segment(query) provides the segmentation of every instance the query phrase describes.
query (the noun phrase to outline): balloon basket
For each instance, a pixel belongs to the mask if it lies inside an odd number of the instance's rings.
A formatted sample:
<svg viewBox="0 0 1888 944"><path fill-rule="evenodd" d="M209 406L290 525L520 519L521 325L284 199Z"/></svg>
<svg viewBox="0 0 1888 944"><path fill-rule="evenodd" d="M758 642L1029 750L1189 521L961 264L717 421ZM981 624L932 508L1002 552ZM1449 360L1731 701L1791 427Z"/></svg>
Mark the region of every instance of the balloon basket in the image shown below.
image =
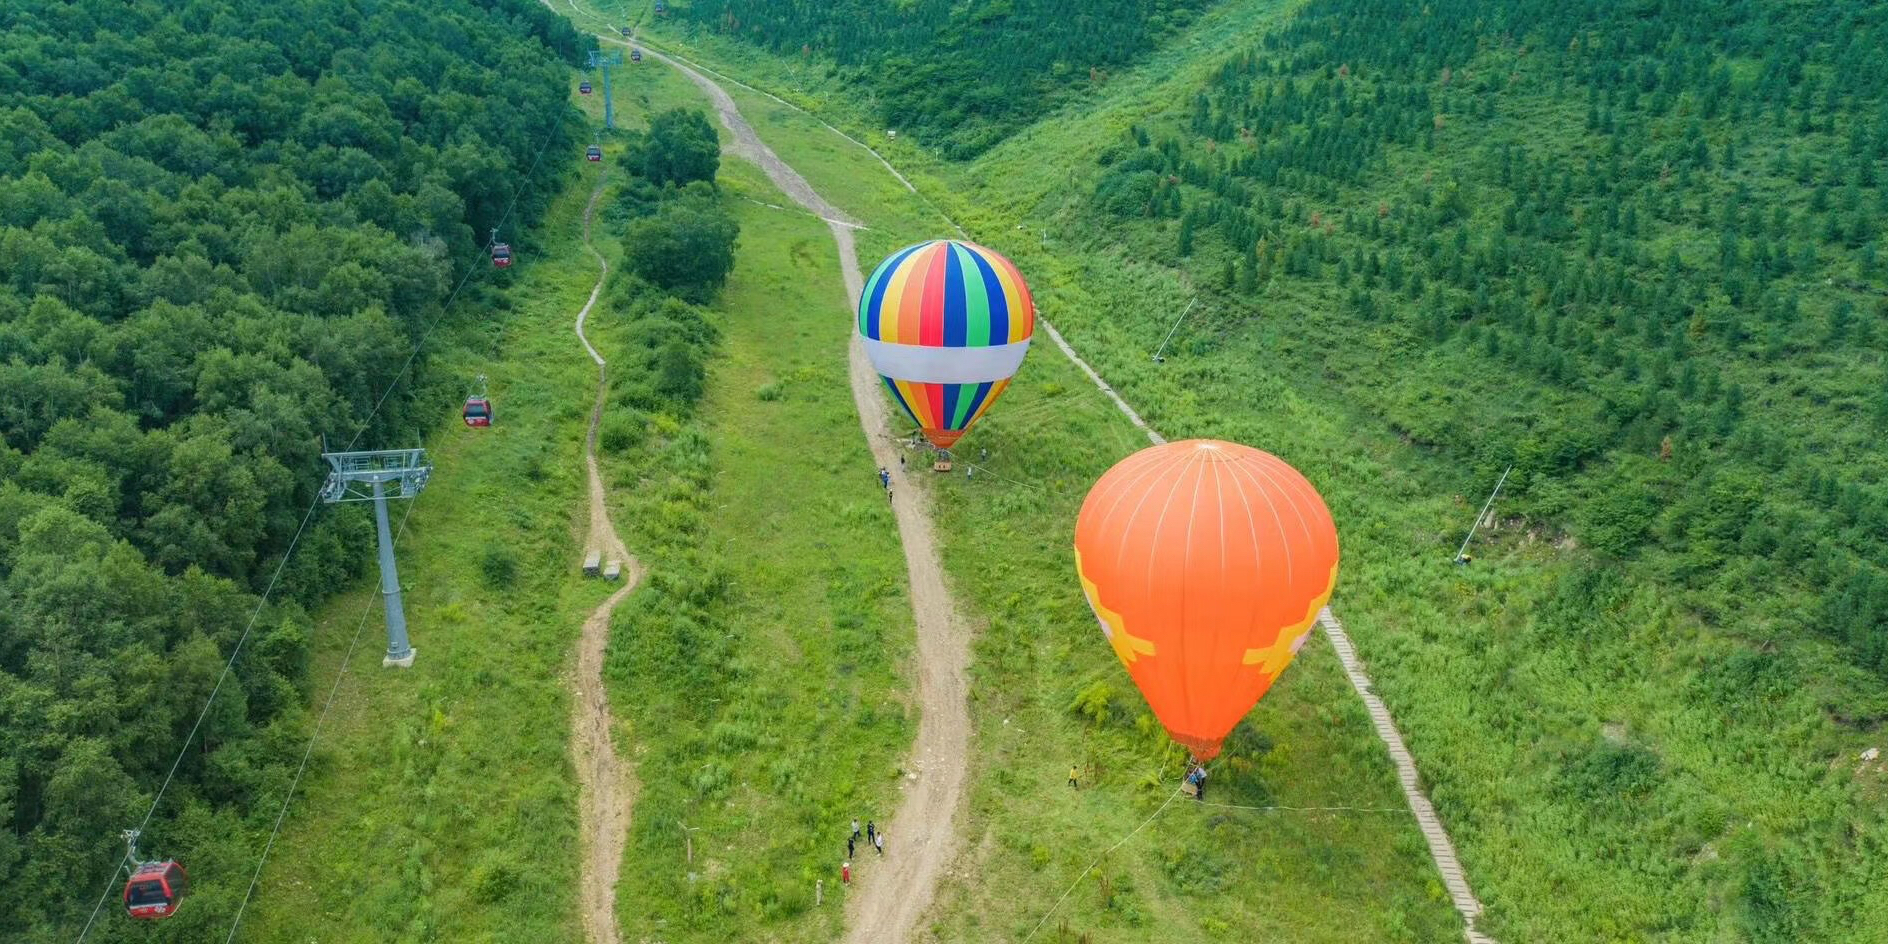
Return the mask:
<svg viewBox="0 0 1888 944"><path fill-rule="evenodd" d="M949 472L953 469L952 457L948 451L940 449L935 454L932 468L934 472Z"/></svg>

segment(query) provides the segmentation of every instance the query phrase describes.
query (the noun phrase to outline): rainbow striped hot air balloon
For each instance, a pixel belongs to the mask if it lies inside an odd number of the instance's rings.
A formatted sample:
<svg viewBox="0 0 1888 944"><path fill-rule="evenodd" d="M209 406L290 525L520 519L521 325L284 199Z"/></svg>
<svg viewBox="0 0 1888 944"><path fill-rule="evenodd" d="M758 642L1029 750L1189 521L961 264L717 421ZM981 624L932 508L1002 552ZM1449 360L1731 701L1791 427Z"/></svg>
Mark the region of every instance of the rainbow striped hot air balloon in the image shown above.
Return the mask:
<svg viewBox="0 0 1888 944"><path fill-rule="evenodd" d="M1027 286L1012 262L986 247L953 240L936 240L898 250L881 263L867 280L860 298L858 328L868 358L896 399L935 447L949 449L987 411L1019 369L1034 331L1034 306Z"/></svg>

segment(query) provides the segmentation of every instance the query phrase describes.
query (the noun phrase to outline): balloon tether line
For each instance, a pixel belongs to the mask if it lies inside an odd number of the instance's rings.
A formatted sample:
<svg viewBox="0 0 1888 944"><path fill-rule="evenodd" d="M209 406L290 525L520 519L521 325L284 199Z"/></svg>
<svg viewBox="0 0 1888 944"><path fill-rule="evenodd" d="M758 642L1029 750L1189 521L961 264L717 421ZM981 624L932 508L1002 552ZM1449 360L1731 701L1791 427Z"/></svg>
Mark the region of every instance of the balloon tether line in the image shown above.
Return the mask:
<svg viewBox="0 0 1888 944"><path fill-rule="evenodd" d="M1408 811L1406 807L1321 806L1303 807L1283 805L1253 806L1198 801L1201 806L1266 812L1277 811L1308 812L1370 812L1403 813Z"/></svg>
<svg viewBox="0 0 1888 944"><path fill-rule="evenodd" d="M1138 826L1104 852L1093 862L1081 872L1023 940L1025 944L1034 937L1087 875L1111 854L1127 842L1153 821L1157 817L1183 792L1177 787L1164 803Z"/></svg>

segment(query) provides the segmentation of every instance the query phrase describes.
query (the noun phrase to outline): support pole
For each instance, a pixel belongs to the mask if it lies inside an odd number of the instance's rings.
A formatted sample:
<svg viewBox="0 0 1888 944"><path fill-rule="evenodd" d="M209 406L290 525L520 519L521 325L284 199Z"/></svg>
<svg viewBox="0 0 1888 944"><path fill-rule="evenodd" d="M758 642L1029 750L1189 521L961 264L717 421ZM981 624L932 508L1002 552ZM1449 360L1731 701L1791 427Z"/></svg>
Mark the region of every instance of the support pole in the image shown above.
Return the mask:
<svg viewBox="0 0 1888 944"><path fill-rule="evenodd" d="M432 472L422 448L334 453L322 453L332 470L319 495L324 502L373 501L376 525L378 559L388 641L383 667L412 667L416 651L410 647L395 559L394 537L390 529L386 503L389 498L411 500L423 490Z"/></svg>
<svg viewBox="0 0 1888 944"><path fill-rule="evenodd" d="M1459 565L1466 562L1464 555L1467 547L1472 539L1473 535L1486 515L1512 469L1512 463L1504 471L1497 484L1482 508L1478 513L1453 562Z"/></svg>
<svg viewBox="0 0 1888 944"><path fill-rule="evenodd" d="M383 667L412 667L416 653L409 643L401 593L393 549L393 544L382 481L375 480L372 485L378 540L378 552L382 593L389 647L383 659Z"/></svg>
<svg viewBox="0 0 1888 944"><path fill-rule="evenodd" d="M1197 302L1197 297L1190 301L1188 306L1183 310L1182 315L1177 318L1151 359L1156 363L1164 363L1164 350L1178 328Z"/></svg>
<svg viewBox="0 0 1888 944"><path fill-rule="evenodd" d="M606 129L614 129L613 94L610 73L611 67L621 65L623 60L620 52L604 52L600 50L591 50L588 55L588 65L599 70L602 76L604 100L604 125Z"/></svg>
<svg viewBox="0 0 1888 944"><path fill-rule="evenodd" d="M610 75L610 70L606 64L601 70L602 74L605 106L604 111L604 129L614 129L613 106L613 96Z"/></svg>

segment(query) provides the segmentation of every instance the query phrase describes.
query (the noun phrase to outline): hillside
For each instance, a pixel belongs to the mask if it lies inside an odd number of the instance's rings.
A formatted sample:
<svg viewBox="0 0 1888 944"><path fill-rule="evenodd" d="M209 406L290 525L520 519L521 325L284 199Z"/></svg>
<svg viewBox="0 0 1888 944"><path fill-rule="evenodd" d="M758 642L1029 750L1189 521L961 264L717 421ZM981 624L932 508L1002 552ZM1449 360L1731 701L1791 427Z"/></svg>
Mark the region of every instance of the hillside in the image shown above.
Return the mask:
<svg viewBox="0 0 1888 944"><path fill-rule="evenodd" d="M1237 437L1330 458L1351 576L1333 604L1350 619L1491 910L1491 934L1514 939L1863 940L1888 907L1888 881L1877 862L1883 771L1855 758L1879 741L1884 699L1883 565L1884 281L1877 260L1888 137L1879 9L1861 7L1317 2L1105 137L1088 117L1002 145L966 173L991 183L972 203L1003 205L1036 188L1022 219L1046 225L1048 253L1068 259L1064 328L1164 430ZM1482 497L1511 462L1515 477L1467 572L1447 566ZM1085 186L1055 190L1008 181L1043 151L1087 155ZM1202 301L1158 365L1148 360L1192 296Z"/></svg>
<svg viewBox="0 0 1888 944"><path fill-rule="evenodd" d="M897 3L595 0L318 0L296 3L17 0L0 9L0 695L0 941L71 941L106 891L90 940L423 941L1223 941L1366 942L1531 941L1875 942L1888 924L1888 758L1888 592L1888 21L1888 7L1862 0L1511 0L901 0ZM1134 410L1162 435L1250 442L1304 470L1337 520L1344 557L1332 602L1370 675L1348 677L1322 634L1232 734L1206 803L1178 802L1184 759L1105 646L1075 575L1069 530L1092 482L1149 439ZM1049 322L1013 386L940 475L886 423L844 307L857 266L957 226L1017 262ZM316 505L320 448L420 441L440 470L400 543L420 663L381 673L366 514ZM109 867L148 808L145 853L187 860L191 903L165 923L125 921ZM613 73L618 131L604 131L583 28L645 53ZM455 412L469 378L489 374L501 422L475 432ZM1432 799L1474 898L1457 887L1407 789ZM599 545L630 562L624 584L582 578L574 562ZM1510 469L1494 514L1454 560L1483 496ZM892 836L882 853L844 843L853 816ZM1378 733L1393 722L1421 773L1393 766ZM518 268L490 267L491 231L520 248Z"/></svg>
<svg viewBox="0 0 1888 944"><path fill-rule="evenodd" d="M312 515L323 435L333 445L409 442L433 420L414 407L465 378L431 376L415 345L434 323L489 309L490 293L474 286L450 315L441 308L468 272L489 271L483 247L491 227L520 233L544 212L551 186L513 196L544 150L569 151L566 66L583 44L567 25L528 3L317 2L273 10L226 3L60 3L25 0L0 8L0 357L0 825L0 938L74 936L124 849L117 831L137 824L160 794L143 851L247 861L273 817L272 797L299 757L310 628L302 609L360 571L372 527L362 515ZM245 640L244 656L200 732L192 727L228 656Z"/></svg>
<svg viewBox="0 0 1888 944"><path fill-rule="evenodd" d="M1211 0L1102 0L1072 5L1041 0L980 0L968 3L931 0L886 5L877 0L781 3L768 0L669 3L659 28L732 38L782 56L795 57L806 67L854 84L869 97L868 111L882 124L953 157L972 157L1056 106L1103 87L1113 71L1134 65L1152 47L1175 36L1211 4ZM605 1L594 6L608 13L636 16L643 4Z"/></svg>
<svg viewBox="0 0 1888 944"><path fill-rule="evenodd" d="M1268 29L1261 5L1225 5L1247 39L1203 56L1163 50L1156 69L1122 75L1118 90L1019 131L973 161L949 161L900 140L882 147L933 199L1030 273L1045 311L1118 389L1168 435L1215 435L1261 444L1306 467L1331 501L1346 542L1346 575L1335 598L1409 740L1500 939L1866 940L1888 913L1888 879L1879 863L1884 769L1857 757L1880 742L1883 706L1883 451L1875 444L1888 421L1883 274L1878 266L1887 124L1879 10L1871 6L1331 2L1307 4ZM872 119L825 85L799 97L792 67L738 60L750 80L804 102L858 134ZM1448 566L1477 505L1511 461L1515 476L1468 569ZM1010 450L1015 462L1055 467L1060 457ZM1173 329L1164 365L1149 358Z"/></svg>
<svg viewBox="0 0 1888 944"><path fill-rule="evenodd" d="M1223 65L1180 120L1151 123L1099 156L1106 169L1080 214L1132 239L1128 252L1183 268L1223 302L1194 347L1248 332L1279 301L1325 309L1313 322L1292 321L1272 340L1304 375L1365 404L1399 431L1490 479L1514 462L1516 510L1559 527L1612 562L1647 557L1632 573L1675 588L1687 609L1746 635L1819 631L1844 644L1858 665L1888 676L1888 614L1878 582L1888 561L1888 506L1882 488L1888 392L1880 350L1888 335L1888 298L1877 248L1888 206L1888 68L1874 52L1888 33L1880 10L1783 5L1441 4L1420 16L1412 4L1314 3L1286 29Z"/></svg>

